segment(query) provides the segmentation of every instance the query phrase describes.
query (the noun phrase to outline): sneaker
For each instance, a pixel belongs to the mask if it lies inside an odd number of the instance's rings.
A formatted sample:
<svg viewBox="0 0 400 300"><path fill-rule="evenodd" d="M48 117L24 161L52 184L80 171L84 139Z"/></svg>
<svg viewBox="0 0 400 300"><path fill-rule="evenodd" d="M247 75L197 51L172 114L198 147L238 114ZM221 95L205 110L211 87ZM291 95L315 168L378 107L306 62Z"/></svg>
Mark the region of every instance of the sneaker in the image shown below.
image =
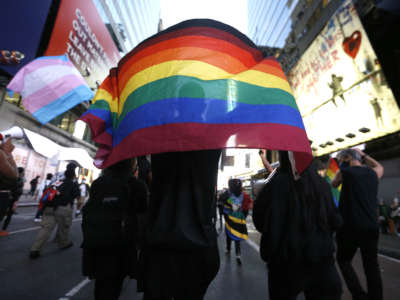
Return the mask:
<svg viewBox="0 0 400 300"><path fill-rule="evenodd" d="M0 236L8 236L8 232L6 230L2 230L1 232L0 230Z"/></svg>
<svg viewBox="0 0 400 300"><path fill-rule="evenodd" d="M238 255L237 257L236 255L236 260L238 265L241 265L242 264L241 259L242 258Z"/></svg>
<svg viewBox="0 0 400 300"><path fill-rule="evenodd" d="M36 218L35 217L34 222L40 222L43 220L40 218Z"/></svg>
<svg viewBox="0 0 400 300"><path fill-rule="evenodd" d="M75 214L75 218L76 218L81 214L80 210L77 210Z"/></svg>
<svg viewBox="0 0 400 300"><path fill-rule="evenodd" d="M40 252L38 251L30 251L29 257L32 259L35 259L39 257L40 256Z"/></svg>

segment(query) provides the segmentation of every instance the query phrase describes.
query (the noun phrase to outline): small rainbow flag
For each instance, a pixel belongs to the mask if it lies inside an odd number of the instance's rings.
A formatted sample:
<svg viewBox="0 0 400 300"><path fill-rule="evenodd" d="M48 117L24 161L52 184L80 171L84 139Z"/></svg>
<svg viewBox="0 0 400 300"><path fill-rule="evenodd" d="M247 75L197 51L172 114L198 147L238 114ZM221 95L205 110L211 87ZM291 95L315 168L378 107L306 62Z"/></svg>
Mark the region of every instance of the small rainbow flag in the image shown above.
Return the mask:
<svg viewBox="0 0 400 300"><path fill-rule="evenodd" d="M210 19L194 19L177 24L145 40L123 58L119 63L117 68L111 70L109 75L99 88L91 106L81 119L89 124L94 141L101 145L95 161L96 166L103 168L123 159L146 154L166 152L229 148L258 148L293 151L297 168L300 172L306 168L312 159L311 149L297 105L287 80L278 62L272 57L265 58L255 44L243 34L228 25Z"/></svg>
<svg viewBox="0 0 400 300"><path fill-rule="evenodd" d="M20 69L8 85L8 89L21 94L24 107L40 122L44 124L80 103L92 99L94 95L79 72L69 60L65 54L61 56L51 56L39 57Z"/></svg>
<svg viewBox="0 0 400 300"><path fill-rule="evenodd" d="M336 160L334 158L330 158L328 165L328 168L326 173L325 178L328 182L330 185L336 174L339 170L339 167ZM335 188L331 186L331 189L332 193L336 206L338 206L340 198L341 185L337 188Z"/></svg>

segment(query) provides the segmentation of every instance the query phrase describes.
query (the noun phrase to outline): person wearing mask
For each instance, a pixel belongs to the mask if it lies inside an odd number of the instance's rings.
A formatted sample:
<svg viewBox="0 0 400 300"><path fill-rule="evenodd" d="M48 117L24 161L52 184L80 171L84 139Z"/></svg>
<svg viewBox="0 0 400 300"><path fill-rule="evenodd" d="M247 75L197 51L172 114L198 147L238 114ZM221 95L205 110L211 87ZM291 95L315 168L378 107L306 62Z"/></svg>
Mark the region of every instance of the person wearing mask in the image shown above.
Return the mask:
<svg viewBox="0 0 400 300"><path fill-rule="evenodd" d="M370 299L379 300L383 299L383 291L382 282L378 260L378 250L379 228L377 213L377 203L378 183L384 172L383 166L370 156L358 149L344 149L337 156L340 169L335 176L331 183L333 187L337 187L342 184L339 208L341 214L344 220L344 225L338 232L336 237L337 241L337 260L344 279L351 293L354 300L365 300ZM364 291L361 285L352 265L352 260L356 252L360 248L362 260L367 281L368 293Z"/></svg>
<svg viewBox="0 0 400 300"><path fill-rule="evenodd" d="M256 228L261 234L260 249L261 258L268 264L269 300L296 300L299 293L304 292L306 300L337 300L341 298L342 287L339 275L335 267L333 232L339 228L343 221L335 206L329 185L318 173L314 162L298 177L297 173L293 171L287 151L279 151L279 158L280 165L275 175L260 191L255 201L253 211L253 221Z"/></svg>
<svg viewBox="0 0 400 300"><path fill-rule="evenodd" d="M248 238L246 222L246 218L248 214L248 210L251 208L252 202L250 196L246 193L242 191L242 183L240 179L230 179L228 182L228 191L221 195L219 201L223 203L223 210L225 223L226 243L226 254L230 256L232 240L235 244L235 250L237 263L241 266L241 253L240 242Z"/></svg>
<svg viewBox="0 0 400 300"><path fill-rule="evenodd" d="M9 204L12 199L11 190L15 184L18 177L18 172L17 167L12 155L12 151L14 150L14 146L11 141L11 139L7 139L6 141L0 143L0 222L8 212Z"/></svg>
<svg viewBox="0 0 400 300"><path fill-rule="evenodd" d="M147 196L148 192L145 184L134 177L133 172L136 167L136 158L124 160L108 167L100 177L94 181L91 187L89 199L82 209L82 220L83 241L82 245L83 253L82 259L83 275L95 280L94 294L96 300L115 300L119 298L125 277L137 278L137 213L144 212L147 208Z"/></svg>
<svg viewBox="0 0 400 300"><path fill-rule="evenodd" d="M199 300L203 299L209 285L216 275L219 268L219 256L217 244L217 235L213 220L215 212L215 188L217 180L218 163L221 152L220 150L205 150L199 151L172 152L151 155L152 179L145 242L139 258L140 271L138 281L138 291L144 292L144 300Z"/></svg>
<svg viewBox="0 0 400 300"><path fill-rule="evenodd" d="M8 234L7 229L9 224L10 224L12 217L13 214L15 213L17 201L18 201L23 192L24 180L25 182L24 173L24 168L20 167L18 167L18 171L19 175L17 180L14 186L12 187L11 192L11 200L9 204L6 217L3 223L2 229L0 232L0 236L7 236Z"/></svg>
<svg viewBox="0 0 400 300"><path fill-rule="evenodd" d="M63 178L55 183L57 189L57 193L54 200L46 202L43 212L41 227L35 241L31 247L30 256L31 259L35 259L40 256L40 252L47 241L56 225L58 226L57 231L57 236L56 240L60 249L67 249L74 245L73 244L69 237L69 233L72 222L72 208L74 201L80 194L79 187L75 179L75 171L76 165L72 163L69 163L64 174Z"/></svg>

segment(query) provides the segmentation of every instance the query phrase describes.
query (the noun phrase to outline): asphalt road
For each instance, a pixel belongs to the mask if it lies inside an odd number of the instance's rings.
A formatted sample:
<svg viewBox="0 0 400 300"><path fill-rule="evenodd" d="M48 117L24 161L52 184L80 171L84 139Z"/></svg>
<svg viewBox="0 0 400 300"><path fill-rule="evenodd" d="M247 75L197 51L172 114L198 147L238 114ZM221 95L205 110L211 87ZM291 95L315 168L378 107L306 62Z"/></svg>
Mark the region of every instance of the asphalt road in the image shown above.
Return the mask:
<svg viewBox="0 0 400 300"><path fill-rule="evenodd" d="M93 283L81 275L81 251L79 247L81 240L80 219L74 220L71 232L74 246L66 250L58 250L56 244L50 239L44 249L40 258L36 260L30 260L28 254L39 228L38 223L33 223L34 210L31 206L18 209L18 214L13 219L9 227L9 236L0 238L0 300L8 300L85 299L93 299ZM250 224L249 228L251 239L248 243L242 241L242 266L237 266L234 256L228 258L223 252L225 240L224 235L220 235L220 245L221 265L218 275L210 286L204 300L218 300L222 299L239 300L268 299L267 286L267 270L265 265L259 257L257 249L258 235ZM380 257L386 300L400 300L400 261L384 257ZM142 299L142 294L135 293L136 285L135 280L125 280L122 294L120 299ZM356 268L361 271L359 255L355 260ZM346 289L343 300L351 299ZM298 299L304 299L301 295Z"/></svg>

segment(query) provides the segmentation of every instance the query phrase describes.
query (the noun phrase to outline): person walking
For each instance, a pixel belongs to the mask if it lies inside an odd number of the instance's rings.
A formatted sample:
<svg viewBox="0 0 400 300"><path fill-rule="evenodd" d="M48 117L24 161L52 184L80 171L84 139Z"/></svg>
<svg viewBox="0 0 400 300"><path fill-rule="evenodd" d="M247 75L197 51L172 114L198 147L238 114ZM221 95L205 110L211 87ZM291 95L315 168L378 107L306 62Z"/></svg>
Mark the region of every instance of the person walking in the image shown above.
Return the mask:
<svg viewBox="0 0 400 300"><path fill-rule="evenodd" d="M25 180L24 174L24 168L20 167L18 167L18 173L19 175L17 180L15 184L11 189L11 200L9 204L5 219L3 223L2 229L0 232L0 236L7 236L8 234L7 228L11 221L13 213L14 214L15 213L17 201L18 201L23 192L23 188Z"/></svg>
<svg viewBox="0 0 400 300"><path fill-rule="evenodd" d="M399 200L396 196L392 201L392 202L389 209L390 215L389 217L391 222L391 233L394 235L399 235L400 227L400 209Z"/></svg>
<svg viewBox="0 0 400 300"><path fill-rule="evenodd" d="M137 213L145 212L147 208L147 196L148 192L145 184L133 176L133 171L136 167L136 158L119 162L105 169L104 174L94 181L91 187L89 199L82 209L83 253L82 259L83 275L95 280L94 295L96 300L115 300L119 298L125 277L137 278L137 230Z"/></svg>
<svg viewBox="0 0 400 300"><path fill-rule="evenodd" d="M89 186L86 182L86 179L84 178L83 177L82 181L79 186L80 192L80 197L78 198L77 207L75 213L75 217L77 217L80 215L81 211L82 208L88 195L89 195Z"/></svg>
<svg viewBox="0 0 400 300"><path fill-rule="evenodd" d="M380 232L384 234L387 234L389 229L390 209L386 204L385 204L383 199L379 199L378 208L378 220L380 228Z"/></svg>
<svg viewBox="0 0 400 300"><path fill-rule="evenodd" d="M335 266L333 232L339 228L343 221L334 203L329 184L317 173L317 169L314 162L298 177L297 173L293 171L287 151L279 151L279 158L280 164L276 173L257 195L252 214L255 227L261 233L260 250L261 257L268 265L269 300L296 300L299 293L304 292L306 300L341 300L342 288L340 278Z"/></svg>
<svg viewBox="0 0 400 300"><path fill-rule="evenodd" d="M73 244L69 237L69 233L72 222L72 208L74 200L80 195L79 187L75 179L75 171L76 165L72 163L69 163L65 172L62 180L56 183L57 193L54 200L46 202L44 207L42 220L41 224L41 228L33 244L29 255L31 259L35 259L40 256L40 252L47 241L56 225L58 226L57 231L57 236L56 240L60 249L69 249Z"/></svg>
<svg viewBox="0 0 400 300"><path fill-rule="evenodd" d="M35 178L30 181L30 186L31 186L29 194L32 196L34 196L37 188L38 183L40 176L36 176Z"/></svg>
<svg viewBox="0 0 400 300"><path fill-rule="evenodd" d="M378 251L379 229L377 214L377 204L378 182L383 175L384 170L383 166L370 156L358 149L346 149L339 152L337 158L340 164L340 169L331 183L333 187L337 187L342 183L341 195L339 205L339 209L344 221L344 226L337 232L337 260L344 279L351 293L354 300L359 300L368 299L379 300L383 299L383 291L382 282L378 260ZM361 285L352 265L352 260L358 248L360 250L365 274L367 281L368 293L364 291Z"/></svg>
<svg viewBox="0 0 400 300"><path fill-rule="evenodd" d="M144 300L199 300L203 299L209 285L216 275L219 268L219 257L217 243L217 234L212 219L215 213L215 188L217 180L218 162L221 150L206 150L202 151L171 152L151 155L152 180L145 242L140 253L139 263L140 269L138 280L138 291L144 292Z"/></svg>
<svg viewBox="0 0 400 300"><path fill-rule="evenodd" d="M235 251L237 263L241 266L241 251L240 242L247 239L248 237L246 222L246 218L251 207L252 203L250 196L246 193L242 191L242 183L240 179L230 179L228 182L228 191L221 195L219 201L223 203L223 210L225 223L226 243L226 255L230 255L232 240L235 244Z"/></svg>
<svg viewBox="0 0 400 300"><path fill-rule="evenodd" d="M41 222L41 218L43 213L44 206L42 198L43 194L44 191L50 186L52 182L53 174L49 173L48 173L45 180L43 180L39 187L38 200L39 202L36 214L35 215L34 222Z"/></svg>

